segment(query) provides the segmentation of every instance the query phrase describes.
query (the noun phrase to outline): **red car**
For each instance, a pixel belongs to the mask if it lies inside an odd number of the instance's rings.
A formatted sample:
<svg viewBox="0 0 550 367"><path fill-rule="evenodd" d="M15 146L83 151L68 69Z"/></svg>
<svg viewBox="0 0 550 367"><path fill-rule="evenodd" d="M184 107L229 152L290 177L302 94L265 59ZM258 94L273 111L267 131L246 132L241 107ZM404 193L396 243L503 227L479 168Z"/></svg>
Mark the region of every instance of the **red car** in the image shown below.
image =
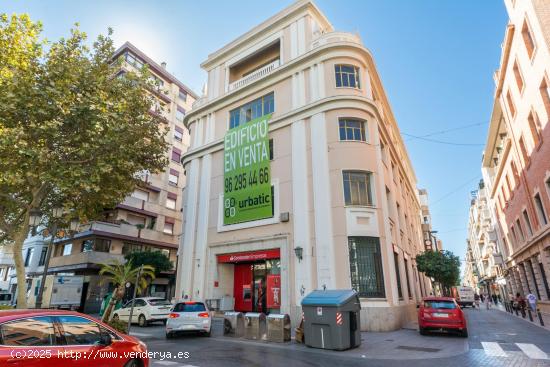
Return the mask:
<svg viewBox="0 0 550 367"><path fill-rule="evenodd" d="M149 360L145 344L134 337L123 334L103 323L86 315L75 312L56 310L5 310L0 312L0 366L27 367L55 367L62 366L85 367L149 367Z"/></svg>
<svg viewBox="0 0 550 367"><path fill-rule="evenodd" d="M464 337L468 336L466 319L462 310L456 302L454 298L446 297L428 297L423 299L422 303L419 305L418 318L420 334L425 335L429 330L452 331L457 331Z"/></svg>

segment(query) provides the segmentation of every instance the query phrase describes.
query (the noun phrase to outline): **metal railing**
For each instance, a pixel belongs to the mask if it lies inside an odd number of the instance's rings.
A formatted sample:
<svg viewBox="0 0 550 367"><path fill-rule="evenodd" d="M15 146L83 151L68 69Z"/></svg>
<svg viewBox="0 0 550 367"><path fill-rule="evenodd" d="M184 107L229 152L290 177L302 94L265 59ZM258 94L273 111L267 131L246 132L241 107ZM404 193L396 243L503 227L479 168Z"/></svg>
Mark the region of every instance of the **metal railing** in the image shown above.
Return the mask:
<svg viewBox="0 0 550 367"><path fill-rule="evenodd" d="M280 60L278 59L264 66L265 67L260 68L240 79L229 84L229 91L234 90L244 86L269 74L275 69L280 66Z"/></svg>

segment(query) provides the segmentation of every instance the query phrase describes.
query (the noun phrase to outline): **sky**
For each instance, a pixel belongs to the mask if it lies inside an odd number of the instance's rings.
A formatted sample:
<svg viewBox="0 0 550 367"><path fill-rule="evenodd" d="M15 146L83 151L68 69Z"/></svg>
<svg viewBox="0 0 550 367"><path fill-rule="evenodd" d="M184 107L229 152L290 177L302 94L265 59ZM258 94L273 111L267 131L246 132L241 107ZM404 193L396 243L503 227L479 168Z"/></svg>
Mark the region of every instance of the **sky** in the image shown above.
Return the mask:
<svg viewBox="0 0 550 367"><path fill-rule="evenodd" d="M507 18L503 0L315 0L317 5L337 30L358 33L365 45L372 53L416 173L419 188L426 188L429 194L433 225L445 248L464 258L466 243L470 191L475 189L481 177L481 156L486 139L494 89L493 73L498 67ZM0 0L0 13L28 13L32 19L42 21L45 36L52 41L66 35L75 22L93 39L111 27L116 47L128 40L159 63L165 60L169 71L199 95L207 75L199 66L207 56L292 3L288 0L235 0L231 1L151 0L91 0L85 1L63 0ZM435 140L451 144L437 143L426 139Z"/></svg>

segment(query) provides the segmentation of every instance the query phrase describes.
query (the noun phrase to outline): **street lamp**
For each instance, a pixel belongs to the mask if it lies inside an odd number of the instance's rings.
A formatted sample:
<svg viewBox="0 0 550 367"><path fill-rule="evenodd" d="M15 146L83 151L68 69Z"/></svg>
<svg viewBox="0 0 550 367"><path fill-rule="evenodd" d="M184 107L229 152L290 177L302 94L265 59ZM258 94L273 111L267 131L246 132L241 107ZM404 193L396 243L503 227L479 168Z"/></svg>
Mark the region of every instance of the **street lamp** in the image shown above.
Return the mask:
<svg viewBox="0 0 550 367"><path fill-rule="evenodd" d="M294 248L294 250L295 254L299 261L300 263L303 258L303 248L299 246L298 246Z"/></svg>
<svg viewBox="0 0 550 367"><path fill-rule="evenodd" d="M35 227L39 225L42 219L42 212L38 209L31 209L29 212L29 224L31 227Z"/></svg>
<svg viewBox="0 0 550 367"><path fill-rule="evenodd" d="M49 263L54 242L57 235L57 219L61 218L64 212L63 208L53 208L52 213L51 219L52 229L50 233L50 240L47 246L47 248L45 260L38 294L36 300L35 308L40 309L42 305L43 295L45 284L49 266Z"/></svg>

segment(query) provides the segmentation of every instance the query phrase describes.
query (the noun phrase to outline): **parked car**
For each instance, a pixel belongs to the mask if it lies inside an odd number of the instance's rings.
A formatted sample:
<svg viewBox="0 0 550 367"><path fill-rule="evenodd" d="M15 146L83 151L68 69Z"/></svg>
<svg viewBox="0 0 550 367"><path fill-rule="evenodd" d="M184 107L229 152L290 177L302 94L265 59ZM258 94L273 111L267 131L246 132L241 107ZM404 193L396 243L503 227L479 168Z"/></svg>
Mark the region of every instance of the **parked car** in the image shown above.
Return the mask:
<svg viewBox="0 0 550 367"><path fill-rule="evenodd" d="M468 336L466 319L462 310L457 303L454 298L446 297L428 297L423 299L422 303L419 305L418 318L420 334L424 335L429 331L458 331L462 336L466 337Z"/></svg>
<svg viewBox="0 0 550 367"><path fill-rule="evenodd" d="M475 293L472 287L466 286L461 286L459 287L453 287L452 290L453 296L461 307L465 307L467 306L474 307L475 297L474 299Z"/></svg>
<svg viewBox="0 0 550 367"><path fill-rule="evenodd" d="M132 315L132 323L136 322L143 327L152 322L159 321L166 323L172 304L168 301L164 299L156 297L142 297L134 299L134 307ZM119 309L113 313L113 319L118 320L127 321L129 320L132 304L132 300L130 300Z"/></svg>
<svg viewBox="0 0 550 367"><path fill-rule="evenodd" d="M211 334L212 316L205 303L201 302L179 302L174 305L166 324L166 338L171 338L180 333L187 332L200 332L204 335L209 337Z"/></svg>
<svg viewBox="0 0 550 367"><path fill-rule="evenodd" d="M11 293L4 292L0 292L0 306L11 306L13 302Z"/></svg>
<svg viewBox="0 0 550 367"><path fill-rule="evenodd" d="M6 310L0 311L0 366L7 366L11 364L18 367L51 367L69 364L74 367L108 366L113 367L149 367L149 361L145 344L134 337L123 334L103 323L86 315L71 311L53 310Z"/></svg>

